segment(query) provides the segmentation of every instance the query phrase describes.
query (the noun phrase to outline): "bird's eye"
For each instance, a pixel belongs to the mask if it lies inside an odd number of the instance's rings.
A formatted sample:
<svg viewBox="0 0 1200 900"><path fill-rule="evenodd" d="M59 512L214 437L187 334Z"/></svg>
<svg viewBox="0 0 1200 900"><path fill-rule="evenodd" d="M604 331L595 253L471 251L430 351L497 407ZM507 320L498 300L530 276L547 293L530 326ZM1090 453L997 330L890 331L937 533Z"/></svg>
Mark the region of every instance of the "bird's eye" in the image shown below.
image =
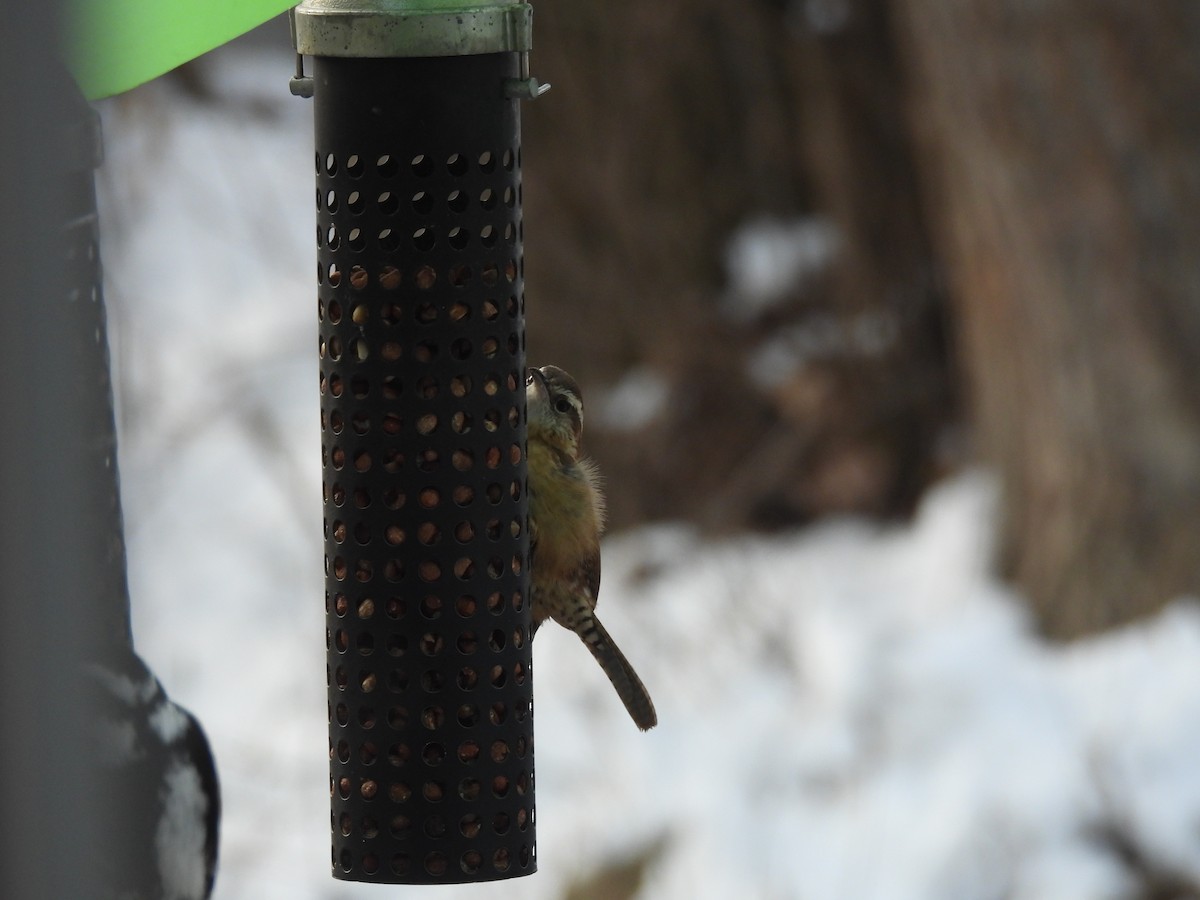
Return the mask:
<svg viewBox="0 0 1200 900"><path fill-rule="evenodd" d="M528 385L533 383L534 378L532 374L528 374L525 380L525 384Z"/></svg>
<svg viewBox="0 0 1200 900"><path fill-rule="evenodd" d="M564 397L559 397L555 403L555 409L559 412L564 414L569 412L571 408L569 401Z"/></svg>

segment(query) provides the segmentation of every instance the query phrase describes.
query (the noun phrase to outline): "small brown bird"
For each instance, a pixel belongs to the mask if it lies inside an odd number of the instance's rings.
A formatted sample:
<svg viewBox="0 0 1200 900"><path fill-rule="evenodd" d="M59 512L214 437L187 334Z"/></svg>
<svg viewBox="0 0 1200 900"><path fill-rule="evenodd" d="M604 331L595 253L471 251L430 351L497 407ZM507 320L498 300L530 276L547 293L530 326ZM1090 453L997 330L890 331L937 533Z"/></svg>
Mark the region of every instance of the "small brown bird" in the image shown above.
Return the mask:
<svg viewBox="0 0 1200 900"><path fill-rule="evenodd" d="M531 539L532 619L534 632L549 617L580 637L604 670L638 728L646 731L658 724L654 704L640 679L595 615L601 573L600 538L604 523L605 507L597 470L592 462L579 456L584 411L581 392L574 378L558 367L529 368L526 383L528 431L528 477Z"/></svg>

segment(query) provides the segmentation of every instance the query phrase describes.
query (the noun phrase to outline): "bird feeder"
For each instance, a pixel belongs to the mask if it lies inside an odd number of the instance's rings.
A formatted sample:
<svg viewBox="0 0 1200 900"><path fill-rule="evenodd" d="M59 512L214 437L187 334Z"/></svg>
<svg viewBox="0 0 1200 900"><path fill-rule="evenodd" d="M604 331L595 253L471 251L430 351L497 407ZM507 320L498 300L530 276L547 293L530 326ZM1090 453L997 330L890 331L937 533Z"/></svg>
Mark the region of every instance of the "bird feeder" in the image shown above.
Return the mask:
<svg viewBox="0 0 1200 900"><path fill-rule="evenodd" d="M314 98L316 246L326 590L328 712L333 876L345 880L394 884L497 880L535 872L533 729L524 409L525 344L521 204L520 100L545 90L528 73L532 10L521 2L477 2L466 8L392 0L305 0L292 14L298 69L292 92ZM313 57L311 77L303 74L303 56Z"/></svg>

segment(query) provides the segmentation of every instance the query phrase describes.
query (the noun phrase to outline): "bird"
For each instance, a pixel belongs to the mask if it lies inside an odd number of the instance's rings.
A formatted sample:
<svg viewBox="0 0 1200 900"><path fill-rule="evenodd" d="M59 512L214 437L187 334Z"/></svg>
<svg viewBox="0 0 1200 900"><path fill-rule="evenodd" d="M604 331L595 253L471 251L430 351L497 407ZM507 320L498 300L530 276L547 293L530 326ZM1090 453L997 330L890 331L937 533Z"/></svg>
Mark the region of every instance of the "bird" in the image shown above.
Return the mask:
<svg viewBox="0 0 1200 900"><path fill-rule="evenodd" d="M648 690L595 614L601 575L600 537L604 528L605 504L598 469L590 459L580 456L584 405L577 380L559 367L550 365L528 369L526 381L528 490L531 551L531 637L547 618L578 635L606 674L637 727L645 732L657 725L657 715Z"/></svg>

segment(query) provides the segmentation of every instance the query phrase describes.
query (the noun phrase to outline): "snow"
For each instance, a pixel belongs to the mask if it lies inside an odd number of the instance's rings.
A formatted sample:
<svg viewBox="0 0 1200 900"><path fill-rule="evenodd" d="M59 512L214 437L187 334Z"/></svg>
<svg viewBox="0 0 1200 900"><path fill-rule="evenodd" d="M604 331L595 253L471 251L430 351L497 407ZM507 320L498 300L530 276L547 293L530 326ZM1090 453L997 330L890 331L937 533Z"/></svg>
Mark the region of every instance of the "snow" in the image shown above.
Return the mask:
<svg viewBox="0 0 1200 900"><path fill-rule="evenodd" d="M664 412L670 396L670 386L666 378L647 366L637 366L625 372L616 383L593 399L589 392L587 401L589 420L597 422L604 428L611 431L636 431L649 425Z"/></svg>
<svg viewBox="0 0 1200 900"><path fill-rule="evenodd" d="M164 889L164 900L184 900L203 896L207 873L205 862L206 833L204 825L208 811L208 802L199 773L193 766L176 762L165 772L165 792L160 799L164 810L155 833L156 851L155 858L158 862L160 879Z"/></svg>
<svg viewBox="0 0 1200 900"><path fill-rule="evenodd" d="M820 217L804 216L787 219L771 216L756 216L741 224L728 239L724 259L728 282L726 308L737 318L752 318L788 299L805 281L825 268L840 249L840 236L832 222Z"/></svg>
<svg viewBox="0 0 1200 900"><path fill-rule="evenodd" d="M215 747L225 808L216 898L307 900L360 897L557 897L578 879L654 847L639 896L647 898L1103 898L1128 896L1137 876L1102 834L1117 829L1150 866L1200 880L1200 607L1185 598L1137 625L1069 645L1048 645L1033 634L1021 600L988 575L996 487L984 472L967 472L931 490L911 526L887 528L847 519L780 536L705 541L683 524L646 527L607 539L601 615L654 694L662 724L646 735L633 728L600 671L571 634L543 628L536 646L539 874L507 883L430 889L351 885L330 879L312 228L311 108L287 94L288 55L220 53L220 91L244 106L205 105L161 83L103 105L108 159L101 183L103 252L121 397L121 461L137 645L172 697L201 718Z"/></svg>
<svg viewBox="0 0 1200 900"><path fill-rule="evenodd" d="M190 721L184 712L179 706L164 699L151 714L149 718L149 724L164 745L168 745L178 740L186 734L190 726Z"/></svg>
<svg viewBox="0 0 1200 900"><path fill-rule="evenodd" d="M895 317L880 311L869 311L847 316L819 312L806 315L802 321L776 329L757 346L747 361L747 373L751 381L763 390L770 390L788 382L810 364L823 361L872 358L880 356L894 345L899 335L899 327Z"/></svg>

